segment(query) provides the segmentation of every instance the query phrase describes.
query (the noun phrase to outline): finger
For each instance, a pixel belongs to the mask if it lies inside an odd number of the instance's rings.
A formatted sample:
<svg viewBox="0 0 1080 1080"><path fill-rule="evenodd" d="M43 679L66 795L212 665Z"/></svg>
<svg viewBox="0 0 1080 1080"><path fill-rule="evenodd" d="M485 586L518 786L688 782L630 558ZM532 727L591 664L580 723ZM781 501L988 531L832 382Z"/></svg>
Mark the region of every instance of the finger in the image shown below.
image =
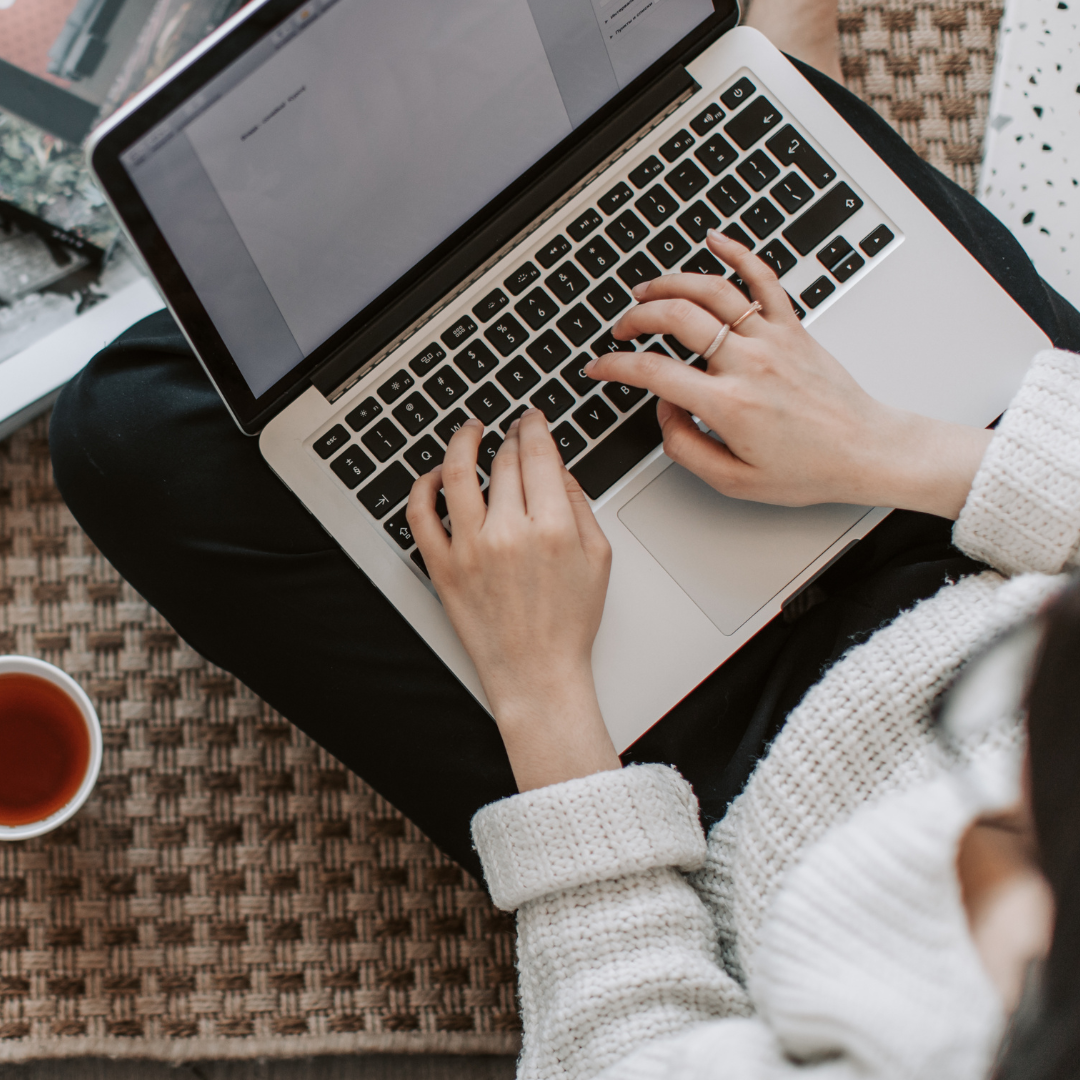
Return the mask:
<svg viewBox="0 0 1080 1080"><path fill-rule="evenodd" d="M455 536L473 534L479 530L485 520L486 510L476 469L478 447L483 435L483 426L479 420L469 418L451 438L441 470L447 506Z"/></svg>
<svg viewBox="0 0 1080 1080"><path fill-rule="evenodd" d="M668 356L652 352L636 353L611 353L600 356L585 366L585 373L593 379L623 383L648 389L659 397L692 411L700 409L704 396L715 390L716 377L708 375Z"/></svg>
<svg viewBox="0 0 1080 1080"><path fill-rule="evenodd" d="M438 492L442 485L441 467L437 467L414 481L406 509L406 517L413 536L430 571L438 575L444 561L449 554L450 542L435 507Z"/></svg>
<svg viewBox="0 0 1080 1080"><path fill-rule="evenodd" d="M707 245L716 255L733 268L748 286L752 297L762 304L762 316L786 320L795 319L791 302L772 268L743 245L716 230L708 230ZM756 329L749 325L756 320L752 318L738 328L740 332L752 337Z"/></svg>
<svg viewBox="0 0 1080 1080"><path fill-rule="evenodd" d="M725 446L701 431L688 412L667 401L660 401L658 405L657 414L663 437L663 450L669 458L692 472L721 493L733 495L741 488L751 467L736 456Z"/></svg>
<svg viewBox="0 0 1080 1080"><path fill-rule="evenodd" d="M695 273L681 274L667 274L635 287L633 294L639 305L624 314L623 319L658 301L684 300L699 307L720 321L729 323L738 317L748 306L746 295L732 283L721 276ZM620 330L621 319L611 331L618 338L626 337Z"/></svg>
<svg viewBox="0 0 1080 1080"><path fill-rule="evenodd" d="M520 417L519 436L522 481L527 512L531 518L548 522L570 522L571 515L562 474L564 470L562 459L548 430L545 417L537 409L529 409Z"/></svg>
<svg viewBox="0 0 1080 1080"><path fill-rule="evenodd" d="M601 562L610 564L611 552L610 543L596 519L588 500L578 481L569 471L563 470L563 482L579 537L587 559L593 563Z"/></svg>
<svg viewBox="0 0 1080 1080"><path fill-rule="evenodd" d="M522 484L520 460L519 421L515 420L508 430L506 436L493 461L489 489L489 513L508 513L523 515L525 511L525 502Z"/></svg>
<svg viewBox="0 0 1080 1080"><path fill-rule="evenodd" d="M686 347L697 353L705 352L715 338L723 320L696 302L677 295L670 298L653 300L630 308L612 329L613 335L621 340L629 340L646 334L672 334ZM745 298L739 294L742 299L745 308Z"/></svg>

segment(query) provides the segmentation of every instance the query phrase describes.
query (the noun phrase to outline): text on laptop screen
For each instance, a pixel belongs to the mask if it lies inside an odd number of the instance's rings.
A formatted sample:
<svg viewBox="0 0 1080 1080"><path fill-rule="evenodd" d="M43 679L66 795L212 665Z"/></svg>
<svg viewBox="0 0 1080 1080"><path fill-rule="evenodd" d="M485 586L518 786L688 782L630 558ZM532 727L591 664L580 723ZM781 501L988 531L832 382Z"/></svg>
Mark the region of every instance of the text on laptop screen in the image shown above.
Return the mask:
<svg viewBox="0 0 1080 1080"><path fill-rule="evenodd" d="M121 160L255 396L259 397L714 11L712 0L324 0L304 6L124 153Z"/></svg>

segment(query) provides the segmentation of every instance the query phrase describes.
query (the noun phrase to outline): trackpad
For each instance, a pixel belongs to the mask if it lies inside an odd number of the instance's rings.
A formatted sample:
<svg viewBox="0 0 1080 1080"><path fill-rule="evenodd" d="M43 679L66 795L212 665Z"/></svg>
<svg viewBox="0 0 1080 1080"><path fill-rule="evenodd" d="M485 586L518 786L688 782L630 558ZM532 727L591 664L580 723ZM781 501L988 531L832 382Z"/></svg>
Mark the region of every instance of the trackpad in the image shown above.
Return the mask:
<svg viewBox="0 0 1080 1080"><path fill-rule="evenodd" d="M680 465L671 465L619 511L617 516L722 633L729 636L871 510L867 507L829 504L798 508L779 507L724 497Z"/></svg>

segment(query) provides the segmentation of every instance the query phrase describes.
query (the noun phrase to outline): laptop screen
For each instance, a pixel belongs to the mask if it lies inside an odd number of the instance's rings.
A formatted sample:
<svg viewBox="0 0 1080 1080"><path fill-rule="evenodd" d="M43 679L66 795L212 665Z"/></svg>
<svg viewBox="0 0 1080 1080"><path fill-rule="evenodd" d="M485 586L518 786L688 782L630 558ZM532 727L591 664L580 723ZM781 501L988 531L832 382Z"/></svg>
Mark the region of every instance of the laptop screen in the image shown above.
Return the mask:
<svg viewBox="0 0 1080 1080"><path fill-rule="evenodd" d="M262 395L712 13L711 0L319 0L299 9L123 153L120 160L204 306L254 397Z"/></svg>

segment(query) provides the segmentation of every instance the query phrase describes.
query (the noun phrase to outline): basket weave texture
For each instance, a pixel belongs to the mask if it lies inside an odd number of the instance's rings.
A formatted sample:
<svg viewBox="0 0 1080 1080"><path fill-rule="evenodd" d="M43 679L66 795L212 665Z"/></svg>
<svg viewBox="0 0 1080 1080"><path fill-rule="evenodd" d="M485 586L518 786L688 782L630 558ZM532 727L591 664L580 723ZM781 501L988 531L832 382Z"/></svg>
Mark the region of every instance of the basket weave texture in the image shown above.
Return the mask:
<svg viewBox="0 0 1080 1080"><path fill-rule="evenodd" d="M371 1051L513 1053L519 1048L511 922L492 908L482 887L434 849L413 825L229 675L204 662L108 565L68 512L51 480L44 418L0 444L0 651L40 656L71 672L89 692L102 718L106 749L102 777L90 802L73 821L45 838L0 846L0 1062L91 1054L183 1060ZM846 84L885 117L918 152L971 192L976 184L1001 8L982 0L930 3L839 1L843 67Z"/></svg>

